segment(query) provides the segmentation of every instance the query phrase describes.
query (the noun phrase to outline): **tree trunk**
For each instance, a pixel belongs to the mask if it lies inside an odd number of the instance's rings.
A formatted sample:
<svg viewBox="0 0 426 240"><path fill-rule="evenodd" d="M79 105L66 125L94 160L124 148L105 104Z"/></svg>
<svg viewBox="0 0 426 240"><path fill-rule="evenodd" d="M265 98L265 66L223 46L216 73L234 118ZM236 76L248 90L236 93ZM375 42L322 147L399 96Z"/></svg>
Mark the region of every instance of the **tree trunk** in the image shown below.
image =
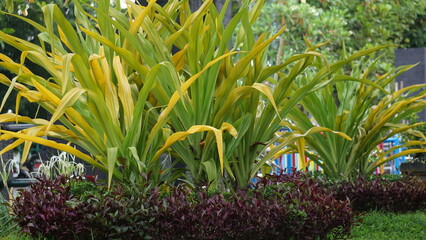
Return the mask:
<svg viewBox="0 0 426 240"><path fill-rule="evenodd" d="M223 22L224 26L226 26L228 24L232 17L232 2L231 0L226 10L225 16ZM214 3L219 12L222 10L226 1L227 0L214 0Z"/></svg>
<svg viewBox="0 0 426 240"><path fill-rule="evenodd" d="M196 11L201 6L203 2L202 0L189 0L189 3L191 11L192 12Z"/></svg>
<svg viewBox="0 0 426 240"><path fill-rule="evenodd" d="M189 0L189 2L190 8L193 13L195 11L202 5L203 1L204 0ZM224 22L223 22L225 26L227 25L232 17L232 0L229 4L225 15ZM226 0L214 0L214 3L219 12L221 11L225 4ZM163 6L169 1L165 0L157 0L157 4L161 5L159 6ZM145 6L148 4L147 1L148 0L137 0L137 1L140 5Z"/></svg>
<svg viewBox="0 0 426 240"><path fill-rule="evenodd" d="M224 22L223 22L225 26L227 25L232 17L232 0L229 4L225 15ZM203 1L201 0L189 0L189 2L190 8L192 12L196 11L203 3ZM214 3L219 12L221 11L225 4L226 0L214 0Z"/></svg>

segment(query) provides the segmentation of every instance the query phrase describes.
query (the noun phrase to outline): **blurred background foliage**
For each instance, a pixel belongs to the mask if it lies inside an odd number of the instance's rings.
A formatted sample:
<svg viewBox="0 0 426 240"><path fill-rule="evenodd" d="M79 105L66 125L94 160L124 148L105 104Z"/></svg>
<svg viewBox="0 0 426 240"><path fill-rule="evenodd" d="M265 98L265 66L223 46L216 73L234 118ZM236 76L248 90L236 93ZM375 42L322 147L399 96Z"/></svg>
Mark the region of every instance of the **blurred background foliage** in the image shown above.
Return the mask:
<svg viewBox="0 0 426 240"><path fill-rule="evenodd" d="M282 25L286 25L287 31L274 43L269 51L268 60L272 63L276 62L278 52L280 52L281 60L298 53L302 53L306 47L305 39L312 44L316 44L330 40L330 43L324 46L321 52L327 55L328 60L332 61L340 59L343 51L352 52L380 45L393 44L403 48L426 47L426 0L319 0L267 0L260 17L254 28L258 34L265 32L272 34L278 30ZM393 66L394 58L393 50L389 49L380 67L384 70L388 70ZM282 51L279 50L281 44Z"/></svg>
<svg viewBox="0 0 426 240"><path fill-rule="evenodd" d="M39 40L38 37L39 31L29 24L16 17L8 14L13 14L26 17L38 23L43 22L43 13L41 9L45 5L53 3L57 4L61 9L65 15L71 22L74 21L74 6L72 1L64 0L7 0L5 1L0 1L0 27L0 31L10 34L17 37L31 42L35 44L39 44ZM34 117L36 114L41 117L45 116L47 113L35 103L29 103L24 97L21 102L20 113L23 115ZM10 57L15 61L19 61L20 57L20 52L14 48L6 45L0 40L0 52ZM10 109L15 112L15 101L16 91L12 91L11 97L9 97L5 106L2 110L3 113ZM50 76L41 68L29 61L25 63L35 74L46 77ZM7 90L7 86L1 84L0 89L0 96L4 96ZM11 77L10 73L0 67L0 74L5 74L6 76Z"/></svg>

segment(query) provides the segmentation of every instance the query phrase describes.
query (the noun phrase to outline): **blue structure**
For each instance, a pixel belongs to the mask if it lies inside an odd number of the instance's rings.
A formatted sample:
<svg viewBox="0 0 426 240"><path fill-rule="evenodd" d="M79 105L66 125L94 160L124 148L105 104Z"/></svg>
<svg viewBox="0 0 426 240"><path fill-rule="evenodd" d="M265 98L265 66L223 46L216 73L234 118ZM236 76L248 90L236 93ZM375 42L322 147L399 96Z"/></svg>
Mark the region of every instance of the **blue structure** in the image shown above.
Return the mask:
<svg viewBox="0 0 426 240"><path fill-rule="evenodd" d="M272 172L280 172L280 170L284 170L289 173L294 169L300 169L299 157L297 153L290 154L286 154L281 156L276 159L274 159L271 165L272 168ZM378 167L375 174L400 174L400 167L401 163L406 162L406 156L401 156L387 163L382 167ZM396 146L400 146L403 144L400 135L396 135L386 140L381 144L378 147L382 149L383 151L387 151L392 148ZM308 165L309 167L309 171L321 171L321 168L316 164L312 163ZM389 154L391 155L397 154L405 150L405 146L401 148L397 148ZM279 144L277 143L274 145L276 146ZM284 129L279 131L285 131Z"/></svg>
<svg viewBox="0 0 426 240"><path fill-rule="evenodd" d="M385 173L394 174L400 174L400 164L406 161L405 156L401 156L385 164L384 168L385 172ZM401 140L402 140L400 136L396 135L388 139L383 142L383 150L386 151L392 148L393 147L402 145ZM405 147L401 148L399 148L392 151L391 155L397 154L405 150Z"/></svg>

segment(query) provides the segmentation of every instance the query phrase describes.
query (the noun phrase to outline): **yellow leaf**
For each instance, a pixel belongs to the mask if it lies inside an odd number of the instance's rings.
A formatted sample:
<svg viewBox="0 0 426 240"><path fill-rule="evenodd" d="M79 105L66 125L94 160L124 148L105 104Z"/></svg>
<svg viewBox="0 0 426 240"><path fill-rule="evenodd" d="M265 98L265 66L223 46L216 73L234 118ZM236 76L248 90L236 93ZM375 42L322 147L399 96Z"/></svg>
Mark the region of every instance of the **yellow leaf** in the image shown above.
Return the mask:
<svg viewBox="0 0 426 240"><path fill-rule="evenodd" d="M153 7L156 2L156 0L150 0L148 4L144 9L135 19L132 23L130 27L129 32L134 35L136 34L138 30L141 25L147 14L151 12L151 8Z"/></svg>
<svg viewBox="0 0 426 240"><path fill-rule="evenodd" d="M97 55L95 54L90 56L89 60L91 75L92 73L93 77L97 83L98 87L105 93L106 77L102 68L98 60L102 58L100 55Z"/></svg>
<svg viewBox="0 0 426 240"><path fill-rule="evenodd" d="M9 135L11 137L19 138L23 140L26 140L30 141L56 149L67 152L73 155L102 170L106 171L106 170L105 166L96 161L89 156L74 148L65 144L58 143L54 141L48 140L40 137L30 136L22 133L18 133L2 130L0 130L1 133ZM4 149L0 151L0 155L5 153Z"/></svg>
<svg viewBox="0 0 426 240"><path fill-rule="evenodd" d="M16 140L12 143L3 148L0 153L0 157L1 156L3 152L4 153L14 149L15 148L25 142L26 141L22 139L18 139ZM8 136L6 135L2 135L0 139L3 140L9 140L6 137ZM5 159L3 160L7 160L9 159Z"/></svg>
<svg viewBox="0 0 426 240"><path fill-rule="evenodd" d="M65 54L67 55L63 55L61 60L62 62L61 71L62 69L62 94L63 96L68 88L68 85L71 79L72 82L74 80L72 79L71 78L71 72L72 66L71 61L73 57L74 54Z"/></svg>
<svg viewBox="0 0 426 240"><path fill-rule="evenodd" d="M383 158L377 161L376 165L374 166L379 166L394 159L399 157L408 155L418 153L426 153L426 149L409 149L393 155L387 158Z"/></svg>
<svg viewBox="0 0 426 240"><path fill-rule="evenodd" d="M182 93L185 93L188 89L198 78L200 76L208 69L213 65L226 57L234 54L238 52L232 52L221 56L211 61L199 72L191 77L185 82L182 84L180 89L175 91L170 99L168 104L166 108L163 110L158 118L157 122L152 129L150 136L149 135L148 145L153 142L154 138L154 134L158 132L158 131L163 125L167 119L168 116L176 104L179 100Z"/></svg>
<svg viewBox="0 0 426 240"><path fill-rule="evenodd" d="M40 92L34 91L24 91L26 92L22 92L18 93L19 95L24 97L30 102L39 102L43 101L43 96ZM16 107L19 107L19 101L16 101ZM18 111L14 111L17 113L18 113Z"/></svg>
<svg viewBox="0 0 426 240"><path fill-rule="evenodd" d="M121 101L123 108L124 116L125 128L128 129L131 125L132 119L133 121L134 104L129 83L126 76L122 65L119 56L115 56L113 60L113 65L118 81L118 95Z"/></svg>
<svg viewBox="0 0 426 240"><path fill-rule="evenodd" d="M279 157L285 154L287 154L291 152L291 151L295 151L291 148L286 148L281 150L280 149L277 153L276 152L273 156L274 159Z"/></svg>
<svg viewBox="0 0 426 240"><path fill-rule="evenodd" d="M68 107L70 107L74 105L74 104L79 98L82 94L86 92L84 89L74 88L67 92L66 94L62 99L56 109L51 118L47 127L47 131L48 131L51 125L64 114Z"/></svg>
<svg viewBox="0 0 426 240"><path fill-rule="evenodd" d="M0 122L11 122L17 120L21 123L28 123L36 125L44 125L48 124L48 121L44 119L32 119L28 117L22 116L12 113L7 113L3 114L0 114Z"/></svg>
<svg viewBox="0 0 426 240"><path fill-rule="evenodd" d="M195 133L209 131L213 132L215 136L216 140L219 157L220 164L222 175L223 173L224 162L223 151L223 144L222 129L227 131L231 133L235 137L237 136L237 132L235 128L231 125L225 122L220 129L205 125L197 125L193 126L185 132L181 131L173 134L169 137L162 148L158 151L154 157L154 159L158 159L161 155L163 153L175 142L184 140L187 136Z"/></svg>
<svg viewBox="0 0 426 240"><path fill-rule="evenodd" d="M69 43L67 39L65 34L59 24L58 27L57 25L59 35L61 40L66 46L67 48L72 49L72 48Z"/></svg>
<svg viewBox="0 0 426 240"><path fill-rule="evenodd" d="M296 141L297 143L297 147L299 155L299 161L301 165L303 171L307 171L307 161L305 161L305 139L303 138L301 138Z"/></svg>
<svg viewBox="0 0 426 240"><path fill-rule="evenodd" d="M115 168L115 164L117 160L117 158L118 148L116 147L112 148L108 148L107 150L107 154L108 172L108 189L110 189L113 173Z"/></svg>
<svg viewBox="0 0 426 240"><path fill-rule="evenodd" d="M72 122L79 125L81 130L81 134L82 134L88 137L88 139L93 139L89 137L91 134L95 134L93 129L87 122L85 118L83 118L79 112L72 108L67 108L65 112ZM59 98L43 86L37 82L33 80L32 81L35 87L39 90L42 95L43 99L45 99L55 107L55 108L58 107L61 102Z"/></svg>
<svg viewBox="0 0 426 240"><path fill-rule="evenodd" d="M234 138L237 138L238 137L238 133L237 131L231 124L224 122L221 127L220 130L224 132L226 131L231 134Z"/></svg>
<svg viewBox="0 0 426 240"><path fill-rule="evenodd" d="M1 83L8 86L12 83L12 81L4 75L0 73L0 83ZM26 86L19 83L16 83L15 81L14 86L18 91L27 91L29 90Z"/></svg>
<svg viewBox="0 0 426 240"><path fill-rule="evenodd" d="M274 108L279 117L279 114L278 109L274 100L272 92L269 87L263 84L257 83L255 83L251 86L243 86L235 88L230 92L225 104L217 114L215 118L215 124L221 122L223 118L230 110L240 98L242 98L256 90L260 92L266 96Z"/></svg>
<svg viewBox="0 0 426 240"><path fill-rule="evenodd" d="M299 136L305 137L303 136L305 136L316 133L325 132L330 132L338 135L350 141L353 139L349 137L349 136L342 132L334 131L328 128L322 127L313 127L310 129L305 133ZM298 135L300 134L295 134Z"/></svg>
<svg viewBox="0 0 426 240"><path fill-rule="evenodd" d="M119 112L119 102L117 94L117 89L113 82L112 81L110 68L108 62L105 57L104 47L100 47L99 53L101 57L100 62L102 67L102 71L105 76L105 87L104 91L105 101L106 105L110 112L113 120L118 126Z"/></svg>
<svg viewBox="0 0 426 240"><path fill-rule="evenodd" d="M48 101L50 103L56 107L57 106L60 104L60 100L57 96L52 93L46 88L39 83L33 79L32 78L32 82L34 86L42 95L44 100Z"/></svg>
<svg viewBox="0 0 426 240"><path fill-rule="evenodd" d="M175 66L177 72L182 70L185 64L186 60L186 53L188 48L188 44L186 45L185 45L184 49L183 49L176 53L172 56L172 60Z"/></svg>
<svg viewBox="0 0 426 240"><path fill-rule="evenodd" d="M29 153L32 143L31 141L26 140L24 144L24 147L22 153L21 160L21 164L22 164L26 161L29 154ZM36 126L29 129L26 129L25 134L29 135L30 136L37 136L41 128L40 126Z"/></svg>
<svg viewBox="0 0 426 240"><path fill-rule="evenodd" d="M269 87L263 84L259 83L254 83L252 87L256 89L260 92L264 94L269 100L273 106L278 116L279 116L279 112L278 109L274 100L273 94Z"/></svg>

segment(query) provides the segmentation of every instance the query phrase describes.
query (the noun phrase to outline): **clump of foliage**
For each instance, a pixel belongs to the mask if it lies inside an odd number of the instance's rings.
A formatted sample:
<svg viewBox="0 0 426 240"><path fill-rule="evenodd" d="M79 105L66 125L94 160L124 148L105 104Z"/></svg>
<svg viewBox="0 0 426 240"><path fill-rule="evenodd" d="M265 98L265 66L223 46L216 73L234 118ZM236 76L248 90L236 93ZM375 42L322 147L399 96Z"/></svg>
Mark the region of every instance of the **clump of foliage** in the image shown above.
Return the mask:
<svg viewBox="0 0 426 240"><path fill-rule="evenodd" d="M1 139L9 139L9 134L26 138L23 159L32 141L70 153L96 167L108 172L109 183L113 176L119 180L133 182L140 180L141 173L153 173L152 183L154 186L160 182L160 172L164 172L160 161L156 161L161 155L160 150L166 139L170 139L162 151L166 151L172 143L192 134L207 131L216 131L212 143L218 141L218 149L221 153L222 131L227 131L236 134L231 125L221 122L218 129L202 125L189 129L194 123L188 123L188 128L171 138L172 132L169 128L164 128L171 109L163 110L164 106L171 108L178 102L181 94L187 90L181 88L181 80L175 66L170 49L174 44L181 46L181 42L187 42L185 34L178 39L182 32L175 33L183 26L192 26L191 22L197 20L207 13L208 8L214 7L209 0L198 12L192 14L187 3L170 2L159 14L174 22L180 12L182 26L169 25L161 22L162 17L147 13L158 7L153 0L146 8L131 3L127 12L121 12L111 7L108 0L98 1L96 8L96 18L93 18L83 9L81 1L74 1L75 21L68 21L58 5L47 5L42 8L45 18L44 26L25 18L19 17L40 31L40 46L0 31L0 40L16 48L31 62L41 67L47 72L47 76L34 72L23 66L25 61L18 63L1 53L1 66L10 71L11 75L19 76L12 82L7 75L0 74L0 82L9 86L6 96L14 89L19 91L16 103L16 114L2 114L0 122L12 121L9 117L15 115L16 121L35 124L36 127L16 133L1 134ZM21 97L38 103L52 115L49 121L24 117L18 114ZM85 149L89 155L69 146L41 138L46 135L66 140ZM215 63L222 60L225 56L214 56L214 61L207 62L199 69L195 69L193 81ZM9 146L9 150L24 142L20 139ZM167 86L164 82L174 78L174 87ZM154 30L157 23L162 25L162 31ZM22 66L23 72L15 71L17 66ZM155 92L156 99L148 102ZM58 119L61 124L56 125Z"/></svg>
<svg viewBox="0 0 426 240"><path fill-rule="evenodd" d="M81 217L86 226L87 231L91 233L91 236L79 236L79 239L92 239L92 235L97 239L157 239L152 233L153 226L150 226L155 217L151 215L152 207L150 203L150 198L145 192L135 191L130 192L125 190L121 187L114 187L112 190L98 195L87 196L79 199L79 208L83 209L84 213Z"/></svg>
<svg viewBox="0 0 426 240"><path fill-rule="evenodd" d="M35 127L16 133L1 130L0 139L17 139L5 151L24 143L24 158L32 142L65 151L108 173L109 184L113 178L123 182L144 184L143 175L151 174L150 182L153 187L186 175L167 167L159 160L162 153L168 153L184 164L189 176L187 180L196 186L203 185L235 189L245 188L263 165L281 148L308 135L332 130L316 126L301 132L288 132L277 138L275 133L297 103L310 93L327 85L329 76L353 61L378 49L371 49L356 53L343 60L318 67L317 62L324 62L324 57L316 50L324 44L311 46L304 52L291 57L281 64L270 66L263 59L270 43L284 32L284 27L268 39L264 34L256 38L252 26L258 17L264 1L245 2L227 26L222 25L226 10L218 11L211 0L204 2L197 11L191 12L187 1L168 1L163 8L151 0L145 8L129 2L127 10L119 11L111 6L108 0L98 1L92 12L86 11L79 0L74 0L75 22L69 22L57 5L47 5L42 8L45 18L42 25L21 17L25 21L38 29L41 43L37 45L0 31L0 40L21 51L20 63L0 53L0 65L10 71L11 77L0 74L0 82L8 86L8 92L18 91L15 114L0 114L0 122L15 121L34 124ZM50 119L29 118L18 114L20 102L23 97L38 104L53 115ZM85 149L89 154L45 138L44 136L60 138ZM296 80L310 71L317 73L304 87L296 86ZM43 68L49 76L38 74L25 66L30 62ZM278 140L282 145L261 156L269 145ZM235 42L231 45L231 36L236 36ZM343 137L350 138L342 133L336 133ZM179 50L172 54L173 47Z"/></svg>
<svg viewBox="0 0 426 240"><path fill-rule="evenodd" d="M426 138L424 135L426 132L426 124L422 124L424 125L419 125L413 128L413 130L418 134L416 135L406 134L402 134L402 139L404 142L413 141L420 141ZM408 162L426 163L426 152L419 152L421 153L416 153L410 154L411 159ZM417 114L413 114L405 118L405 120L409 123L414 123L419 122L419 117ZM406 147L409 149L413 149L415 147L411 146ZM424 145L423 148L425 147Z"/></svg>
<svg viewBox="0 0 426 240"><path fill-rule="evenodd" d="M21 17L27 18L39 24L43 22L43 14L42 7L50 3L56 3L66 17L71 22L75 20L74 13L74 5L72 1L54 0L6 0L0 2L0 10L3 11L16 14ZM2 12L0 15L0 31L7 33L19 38L28 40L30 42L36 44L40 44L40 40L38 37L39 31L35 27L28 25L22 28L22 21L18 18ZM21 103L20 113L26 116L48 117L49 115L45 110L39 107L37 103L32 103L24 98ZM15 61L19 61L21 54L19 50L10 47L2 41L0 39L0 52L8 56ZM10 98L5 102L5 106L0 111L2 113L15 109L15 100L18 92L12 92ZM29 61L27 65L33 72L49 78L49 74L42 68L37 67L37 65ZM14 76L6 69L0 66L0 73L12 78ZM6 95L8 89L7 86L0 85L0 96Z"/></svg>
<svg viewBox="0 0 426 240"><path fill-rule="evenodd" d="M350 74L344 75L346 71L341 71L329 76L330 85L311 93L301 100L299 108L293 108L289 116L293 124L290 128L294 130L303 132L318 124L324 127L346 133L351 140L334 135L327 132L307 136L292 148L305 155L321 167L329 178L339 179L356 178L360 175L366 177L372 174L376 168L398 157L415 153L422 153L426 151L423 147L426 143L426 139L423 134L412 129L426 123L402 123L406 117L421 111L426 107L426 90L421 90L424 85L412 85L393 92L394 79L414 66L401 66L382 75L378 74L376 65L382 58L371 57L363 62L358 62L351 65ZM395 146L374 156L378 151L378 145L387 139L401 133L419 136L418 140L412 139L399 146ZM301 87L311 78L300 78L297 82ZM393 154L394 150L402 148L399 153ZM404 149L408 145L412 149ZM323 63L318 63L320 67Z"/></svg>
<svg viewBox="0 0 426 240"><path fill-rule="evenodd" d="M64 151L56 156L52 156L49 161L45 161L40 165L38 170L38 174L47 178L52 179L59 175L79 177L83 176L85 172L85 166L81 163L75 163L75 156L69 154Z"/></svg>
<svg viewBox="0 0 426 240"><path fill-rule="evenodd" d="M314 173L296 172L290 174L268 175L260 179L258 184L265 185L278 185L284 183L302 183L323 189L326 192L330 194L335 198L339 200L349 200L354 211L362 211L381 210L393 212L406 212L426 209L426 182L415 177L407 176L383 175L377 175L366 177L359 177L353 180L337 181L329 178L325 175L320 173Z"/></svg>
<svg viewBox="0 0 426 240"><path fill-rule="evenodd" d="M75 196L71 192L71 188L70 179L65 177L59 177L54 180L49 180L45 178L41 179L36 183L31 186L30 190L26 191L22 191L20 196L16 198L13 207L14 219L22 229L22 232L29 234L35 237L42 235L45 237L55 237L55 239L72 239L81 234L91 234L87 231L86 222L80 217L85 215L85 210L77 205Z"/></svg>
<svg viewBox="0 0 426 240"><path fill-rule="evenodd" d="M174 188L167 192L156 189L149 191L130 191L125 187L117 186L110 192L95 191L91 194L76 196L72 194L72 180L61 176L56 180L43 179L34 185L19 198L14 206L15 219L26 233L36 236L53 237L60 239L122 238L155 239L306 239L347 236L355 222L355 215L348 200L339 201L324 191L319 186L306 181L295 181L277 185L263 185L250 191L239 191L232 195L194 191L182 186Z"/></svg>
<svg viewBox="0 0 426 240"><path fill-rule="evenodd" d="M370 1L356 0L352 1L338 0L328 0L320 1L308 0L307 2L326 11L336 8L345 10L345 14L341 17L347 22L347 28L353 31L351 37L354 41L348 41L347 44L353 49L361 49L370 46L386 44L396 44L402 47L425 47L425 32L423 31L426 26L424 19L426 12L426 2L422 0L404 0L392 1L382 0Z"/></svg>
<svg viewBox="0 0 426 240"><path fill-rule="evenodd" d="M426 181L423 181L414 177L406 176L399 180L391 180L382 178L379 176L369 180L361 177L354 181L344 181L336 183L330 188L334 196L338 199L350 199L353 209L359 211L384 210L394 212L406 212L426 209Z"/></svg>
<svg viewBox="0 0 426 240"><path fill-rule="evenodd" d="M290 0L282 1L268 0L261 12L260 21L255 23L254 30L256 34L276 31L283 25L287 26L285 34L280 37L279 41L275 41L268 53L268 57L271 62L276 62L277 56L282 56L284 60L293 54L303 52L306 46L305 40L314 44L332 40L332 42L324 47L327 57L332 60L338 60L345 49L350 52L368 48L374 46L389 44L397 45L401 47L425 47L426 10L426 2L421 0L409 0L389 1L383 0L373 1L355 0L351 1L341 0L326 0L320 1L312 0L302 1ZM393 66L394 52L389 48L385 53L386 57L380 64L380 68L387 71Z"/></svg>
<svg viewBox="0 0 426 240"><path fill-rule="evenodd" d="M328 9L322 8L309 3L302 3L296 0L278 1L268 0L261 12L260 18L253 26L255 34L260 34L266 32L273 32L285 25L286 27L285 33L272 43L267 55L268 61L272 63L279 62L295 54L303 52L306 47L306 40L314 44L325 42L332 39L333 41L322 47L324 54L328 56L330 60L335 61L339 59L344 43L349 41L354 33L352 29L348 26L348 21L342 20L348 9L335 7Z"/></svg>
<svg viewBox="0 0 426 240"><path fill-rule="evenodd" d="M307 216L303 228L297 230L300 232L314 233L312 236L320 236L325 237L327 232L334 232L336 237L349 233L352 226L355 222L354 214L351 209L349 199L338 200L324 189L324 182L314 178L302 172L296 172L291 174L271 175L261 178L255 186L255 189L269 196L277 196L281 198L287 198L287 204L295 203ZM287 189L289 191L283 194L283 189Z"/></svg>
<svg viewBox="0 0 426 240"><path fill-rule="evenodd" d="M348 234L354 222L354 216L348 201L338 201L321 190L307 185L288 184L286 185L270 187L266 192L256 190L249 193L240 192L228 199L219 194L207 198L205 194L201 194L193 201L188 201L185 192L177 192L163 199L162 207L158 213L160 217L154 224L159 224L161 239L175 239L173 234L177 232L183 237L176 239L309 239L316 237L324 238L328 236L341 237ZM173 224L179 221L183 222L180 224Z"/></svg>

